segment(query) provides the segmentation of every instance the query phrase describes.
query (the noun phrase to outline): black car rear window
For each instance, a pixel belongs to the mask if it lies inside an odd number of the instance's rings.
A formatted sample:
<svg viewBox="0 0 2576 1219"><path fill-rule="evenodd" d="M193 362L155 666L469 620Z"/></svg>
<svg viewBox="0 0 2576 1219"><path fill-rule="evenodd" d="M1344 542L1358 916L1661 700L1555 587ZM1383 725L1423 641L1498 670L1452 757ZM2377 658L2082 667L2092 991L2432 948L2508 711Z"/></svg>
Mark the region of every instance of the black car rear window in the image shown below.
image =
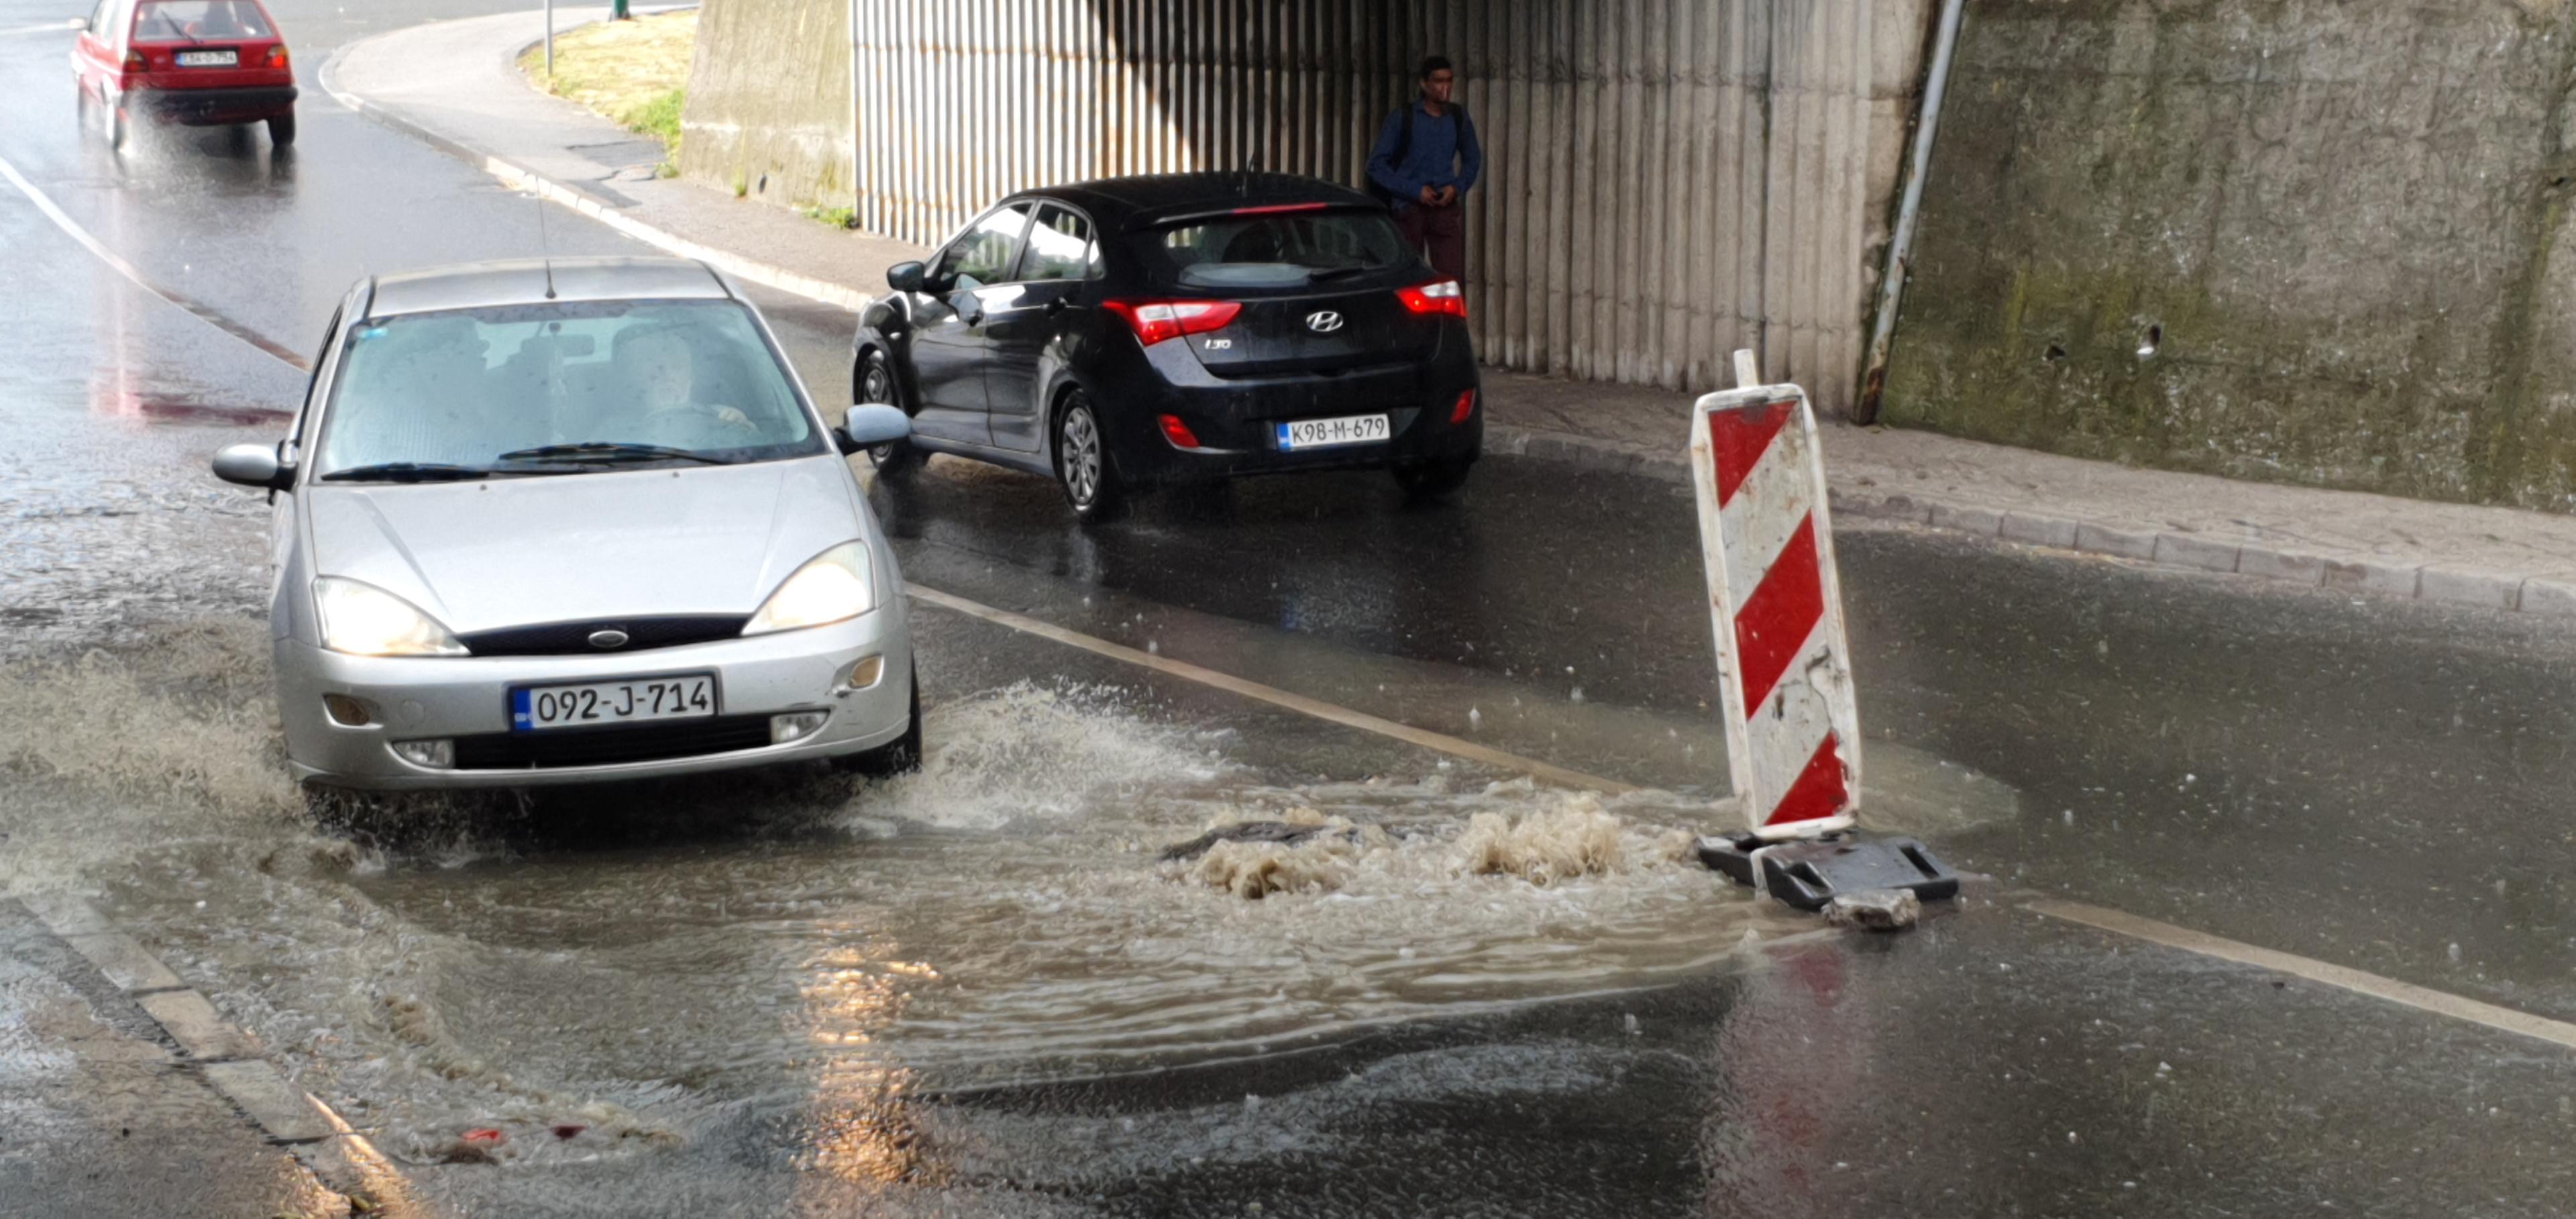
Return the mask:
<svg viewBox="0 0 2576 1219"><path fill-rule="evenodd" d="M1411 267L1416 260L1391 218L1381 211L1350 209L1244 213L1197 217L1131 234L1131 246L1155 281L1181 287L1232 290L1303 287L1311 283L1363 279Z"/></svg>

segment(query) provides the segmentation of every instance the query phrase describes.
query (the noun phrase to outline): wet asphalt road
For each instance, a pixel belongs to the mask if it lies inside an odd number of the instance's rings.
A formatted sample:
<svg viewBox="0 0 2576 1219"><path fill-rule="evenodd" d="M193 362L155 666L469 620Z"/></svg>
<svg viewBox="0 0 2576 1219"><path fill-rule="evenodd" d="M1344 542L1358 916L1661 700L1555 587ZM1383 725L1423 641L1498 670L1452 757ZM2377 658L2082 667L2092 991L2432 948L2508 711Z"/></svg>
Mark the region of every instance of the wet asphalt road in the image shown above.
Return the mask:
<svg viewBox="0 0 2576 1219"><path fill-rule="evenodd" d="M1215 816L1304 805L1392 823L1558 811L1461 764L928 609L919 618L938 760L916 787L853 798L797 778L548 797L520 810L467 810L423 839L354 855L280 813L247 625L264 599L264 506L200 473L213 447L269 434L302 392L292 368L110 274L12 191L0 191L0 388L14 436L0 460L0 651L9 655L0 881L84 888L275 1048L290 1072L408 1158L423 1207L494 1213L768 1213L875 1205L891 1213L1833 1214L1902 1207L1965 1214L2555 1214L2576 1206L2561 1148L2576 1128L2569 1053L2356 996L2043 920L2014 904L2028 892L2068 896L2560 1019L2576 1019L2567 876L2571 641L2564 627L2424 605L2353 601L1901 531L1854 531L1840 541L1879 808L1984 880L1965 909L1896 941L1802 940L1749 956L1736 943L1801 931L1648 850L1720 776L1689 505L1663 485L1496 460L1454 505L1410 510L1372 476L1245 484L1224 497L1155 504L1117 530L1075 530L1045 483L948 461L873 493L912 580L1109 639L1680 797L1614 810L1639 832L1630 870L1562 892L1443 874L1431 849L1400 845L1359 864L1339 897L1242 903L1152 870L1149 851ZM187 133L120 160L74 132L58 33L8 37L0 154L103 243L228 324L303 351L357 275L534 249L537 205L309 93L296 153ZM69 1109L81 1004L111 1031L132 1018L18 919L0 1031L0 1107L27 1128L103 1129ZM34 1159L0 1139L0 1212L116 1211L120 1150L71 1141ZM178 1068L131 1087L168 1157L238 1160ZM511 7L279 5L309 78L331 43L381 25ZM835 311L761 295L818 397L844 400L847 321ZM571 1112L620 1138L537 1148L498 1165L439 1164L442 1136L490 1120L524 1133ZM546 227L558 252L644 251L558 210ZM237 1196L302 1207L294 1181L261 1177ZM51 6L0 0L0 30L59 17ZM109 658L66 678L66 656L97 645Z"/></svg>

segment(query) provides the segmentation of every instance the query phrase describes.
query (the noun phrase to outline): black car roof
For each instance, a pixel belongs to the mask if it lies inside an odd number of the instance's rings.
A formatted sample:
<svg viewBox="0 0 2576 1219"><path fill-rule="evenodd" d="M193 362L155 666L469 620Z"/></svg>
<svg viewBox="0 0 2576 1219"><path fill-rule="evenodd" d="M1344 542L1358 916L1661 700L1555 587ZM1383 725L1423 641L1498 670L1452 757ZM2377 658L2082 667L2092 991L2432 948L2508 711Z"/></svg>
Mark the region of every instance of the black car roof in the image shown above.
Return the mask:
<svg viewBox="0 0 2576 1219"><path fill-rule="evenodd" d="M1164 216L1280 204L1309 203L1377 207L1376 200L1355 190L1315 178L1271 172L1222 171L1104 178L1024 192L1026 196L1057 199L1084 209L1105 226L1126 226Z"/></svg>

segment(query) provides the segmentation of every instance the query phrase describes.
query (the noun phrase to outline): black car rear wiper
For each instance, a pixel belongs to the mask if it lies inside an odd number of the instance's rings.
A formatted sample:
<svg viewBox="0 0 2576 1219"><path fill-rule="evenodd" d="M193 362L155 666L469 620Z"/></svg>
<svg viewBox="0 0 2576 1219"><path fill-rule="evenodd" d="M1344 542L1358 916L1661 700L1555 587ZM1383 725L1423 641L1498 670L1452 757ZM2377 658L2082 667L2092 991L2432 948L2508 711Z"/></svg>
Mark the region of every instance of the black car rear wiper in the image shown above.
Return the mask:
<svg viewBox="0 0 2576 1219"><path fill-rule="evenodd" d="M706 464L734 464L731 460L685 449L654 445L616 442L586 442L580 443L546 445L503 453L497 461L533 461L618 462L674 459L694 461Z"/></svg>
<svg viewBox="0 0 2576 1219"><path fill-rule="evenodd" d="M413 482L456 481L487 478L497 472L491 469L440 463L387 462L339 470L320 476L320 481L363 481Z"/></svg>
<svg viewBox="0 0 2576 1219"><path fill-rule="evenodd" d="M1308 271L1309 282L1320 282L1345 278L1360 274L1383 270L1382 266L1349 266Z"/></svg>

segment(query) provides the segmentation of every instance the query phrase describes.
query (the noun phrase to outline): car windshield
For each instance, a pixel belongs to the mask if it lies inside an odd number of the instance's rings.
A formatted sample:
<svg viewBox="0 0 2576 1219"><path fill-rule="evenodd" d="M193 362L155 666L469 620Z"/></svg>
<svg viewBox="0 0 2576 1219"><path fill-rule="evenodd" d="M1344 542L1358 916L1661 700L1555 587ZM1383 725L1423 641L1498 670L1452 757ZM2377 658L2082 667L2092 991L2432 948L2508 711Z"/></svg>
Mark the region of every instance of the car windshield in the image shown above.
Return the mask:
<svg viewBox="0 0 2576 1219"><path fill-rule="evenodd" d="M135 32L139 38L189 40L267 38L275 36L259 7L244 0L144 0L137 8Z"/></svg>
<svg viewBox="0 0 2576 1219"><path fill-rule="evenodd" d="M1221 216L1151 229L1139 235L1135 244L1151 272L1161 281L1189 287L1222 288L1300 287L1315 281L1354 278L1407 265L1413 259L1393 221L1381 212L1353 209Z"/></svg>
<svg viewBox="0 0 2576 1219"><path fill-rule="evenodd" d="M823 452L823 440L747 308L731 301L565 303L403 315L369 321L351 329L336 377L317 462L323 479L372 477L374 473L560 473L638 463L734 463Z"/></svg>

